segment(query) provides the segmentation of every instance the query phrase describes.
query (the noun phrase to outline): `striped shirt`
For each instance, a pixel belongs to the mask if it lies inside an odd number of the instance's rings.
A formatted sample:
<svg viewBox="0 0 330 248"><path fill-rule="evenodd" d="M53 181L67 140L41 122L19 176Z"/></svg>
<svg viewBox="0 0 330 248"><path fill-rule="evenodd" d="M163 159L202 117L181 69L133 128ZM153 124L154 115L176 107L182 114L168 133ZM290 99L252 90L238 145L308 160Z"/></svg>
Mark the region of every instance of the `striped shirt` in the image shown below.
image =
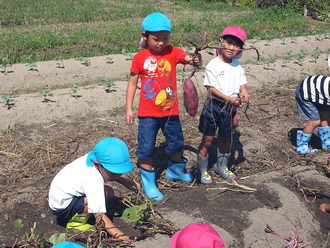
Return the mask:
<svg viewBox="0 0 330 248"><path fill-rule="evenodd" d="M301 95L304 100L309 101L323 105L330 105L330 77L322 76L323 75L320 75L316 76L310 76L305 79L301 82L302 86L301 87Z"/></svg>

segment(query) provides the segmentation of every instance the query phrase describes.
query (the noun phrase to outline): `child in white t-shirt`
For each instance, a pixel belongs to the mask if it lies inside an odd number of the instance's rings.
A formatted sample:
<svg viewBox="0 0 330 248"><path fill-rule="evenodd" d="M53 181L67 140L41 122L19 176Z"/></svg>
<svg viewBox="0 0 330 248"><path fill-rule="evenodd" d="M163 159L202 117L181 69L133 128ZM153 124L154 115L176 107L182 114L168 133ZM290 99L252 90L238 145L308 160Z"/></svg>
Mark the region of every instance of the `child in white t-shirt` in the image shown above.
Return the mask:
<svg viewBox="0 0 330 248"><path fill-rule="evenodd" d="M242 49L246 38L246 34L239 26L229 26L223 32L219 41L219 46L224 45L223 49L217 51L218 56L210 61L205 70L205 74L204 85L207 89L208 93L208 98L207 102L204 106L201 114L199 126L199 131L203 133L203 137L198 148L198 167L197 176L200 182L204 184L209 184L213 182L207 171L208 167L208 150L212 143L218 128L218 138L219 142L217 152L217 163L213 171L219 174L225 179L232 179L236 177L234 173L228 170L227 166L230 155L229 147L228 147L232 132L233 126L233 119L236 114L236 108L241 107L244 102L248 103L249 99L248 91L246 86L247 82L242 65L238 60L242 55Z"/></svg>
<svg viewBox="0 0 330 248"><path fill-rule="evenodd" d="M132 191L137 191L141 188L137 182L123 178L122 174L130 172L133 168L128 149L124 142L114 137L110 138L109 137L100 141L91 152L79 158L67 165L56 175L51 184L49 194L49 205L52 213L60 218L69 219L67 228L75 228L81 230L86 230L93 227L86 223L92 214L101 215L106 231L112 236L120 239L125 242L132 242L132 240L117 228L113 224L106 214L106 202L112 200L114 196L114 190L109 186L103 184L107 181L115 181L120 183Z"/></svg>

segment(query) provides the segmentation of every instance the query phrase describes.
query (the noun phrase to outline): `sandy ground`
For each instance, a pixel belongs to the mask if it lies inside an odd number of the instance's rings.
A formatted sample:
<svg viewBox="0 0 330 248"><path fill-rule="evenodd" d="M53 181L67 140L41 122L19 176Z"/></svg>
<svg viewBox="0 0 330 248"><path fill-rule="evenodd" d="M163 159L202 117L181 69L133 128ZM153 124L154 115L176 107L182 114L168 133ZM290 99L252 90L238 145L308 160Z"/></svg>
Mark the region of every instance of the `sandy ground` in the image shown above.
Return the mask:
<svg viewBox="0 0 330 248"><path fill-rule="evenodd" d="M65 68L58 68L55 61L37 62L37 71L32 71L23 64L18 64L8 68L8 75L1 74L0 79L2 83L0 94L5 95L10 89L17 89L17 94L13 96L9 111L5 105L0 108L0 129L6 129L8 125L13 126L19 123L51 123L51 119L67 120L77 115L79 116L93 112L102 113L106 111L124 106L125 102L127 82L126 74L130 71L131 62L126 55L112 55L89 58L91 64L87 67L79 60L73 59L62 61ZM246 63L245 68L249 87L260 87L275 84L279 81L290 80L296 82L307 75L317 75L325 71L327 67L326 56L329 47L330 39L316 41L315 37L311 36L309 38L299 37L293 42L288 37L285 43L280 40L274 40L269 43L258 41L254 45L265 60L269 60L269 55L277 55L277 59L268 66L261 61L257 62L252 57L257 54L253 50L245 51L241 61ZM102 83L95 81L97 77L106 76L117 85L111 88L111 92L107 93ZM49 101L45 102L43 96L39 94L40 89L36 87L41 84L48 84L49 92L54 94L53 98L48 96ZM196 73L195 84L201 95L206 93L202 86L203 80L203 71ZM301 48L307 51L302 65L296 63L295 56ZM72 87L72 82L76 82L80 89L77 93L79 97L75 98L69 94ZM310 54L318 47L322 51L316 64ZM291 52L293 58L290 63L283 66L284 53ZM204 52L203 55L204 67L215 55ZM113 63L107 63L106 57L113 57ZM135 97L137 107L139 97ZM252 43L246 42L248 48ZM187 66L187 71L192 70Z"/></svg>
<svg viewBox="0 0 330 248"><path fill-rule="evenodd" d="M293 187L297 182L297 178L312 187L326 186L330 187L329 179L307 162L302 162L281 170L274 171L241 179L240 183L257 189L256 193L246 194L239 192L220 192L216 190L208 190L207 186L201 185L182 192L164 192L166 201L157 205L159 211L163 213L181 229L193 222L210 224L217 230L227 247L283 247L289 242L263 231L268 223L280 236L288 237L298 234L303 241L300 245L308 243L308 247L329 247L327 239L329 216L318 209L320 202L330 203L330 199L326 196L316 201L311 208L317 220L308 209L309 204L303 197L299 187ZM36 128L33 132L34 140L38 139L39 129L53 130L53 136L58 126L73 122L77 119L90 116L95 117L95 127L114 124L124 126L125 92L127 84L126 74L130 68L131 62L125 55L112 55L113 63L106 63L106 56L94 57L90 58L90 66L84 66L81 61L73 59L63 61L64 68L57 68L56 61L37 62L37 71L30 70L23 64L12 65L7 75L0 74L2 84L0 94L4 95L11 89L17 89L9 107L3 105L0 109L0 130L11 128L18 131L23 127ZM282 107L294 103L294 88L306 75L329 74L326 58L330 47L330 39L317 40L311 35L309 38L299 36L295 42L288 38L286 42L274 40L269 43L258 41L254 45L265 59L269 59L269 55L277 54L276 61L268 65L260 61L256 61L251 57L256 55L254 51L245 51L241 60L244 64L250 92L256 97L251 99L251 104L256 103L264 98L269 89L281 91L281 82L285 82L284 86L291 95L288 99L282 98ZM286 155L292 159L294 148L287 136L288 132L303 126L292 113L283 114L284 109L268 107L272 114L266 118L255 119L260 125L256 128L252 128L247 121L241 121L239 131L234 138L234 146L241 159L234 166L239 169L245 165L260 166L260 158L264 152L268 155L267 159L276 166L276 162L286 160ZM27 208L34 212L25 218L28 223L38 219L38 224L48 225L50 229L45 232L48 236L55 232L66 230L58 225L48 209L44 198L39 205L40 209L27 202L40 193L40 185L36 186L32 184L10 195L11 199L17 199L17 194L22 196L16 201L3 201L6 207L0 217L0 242L3 247L12 246L9 236L18 235L9 228L13 219L22 217L22 209ZM170 236L157 234L153 237L134 243L129 247L157 247L161 248L170 247ZM184 150L189 159L188 170L193 170L196 163L197 143ZM105 76L115 83L110 92L106 92L105 87L94 79L101 76ZM50 92L55 95L44 101L37 88L41 84L48 84ZM206 94L203 88L203 71L198 71L194 80L200 95ZM294 57L302 48L307 51L304 60L301 64L296 63ZM69 93L73 81L77 82L80 89L77 93L79 97L74 97ZM284 53L292 50L293 57L289 64L283 65ZM215 55L204 51L202 54L205 66ZM317 47L322 51L315 63L311 55ZM46 190L54 174L40 182ZM259 156L258 164L253 163L254 152ZM279 113L286 117L285 121L275 118ZM223 181L217 181L211 186L223 186ZM182 123L188 122L182 109ZM41 213L47 215L42 219L38 218ZM313 197L307 194L307 199L311 201ZM245 116L240 112L240 121ZM9 165L2 163L2 169ZM247 40L247 48L252 43ZM139 98L138 91L135 100ZM136 109L139 103L135 101ZM202 106L200 102L199 112Z"/></svg>

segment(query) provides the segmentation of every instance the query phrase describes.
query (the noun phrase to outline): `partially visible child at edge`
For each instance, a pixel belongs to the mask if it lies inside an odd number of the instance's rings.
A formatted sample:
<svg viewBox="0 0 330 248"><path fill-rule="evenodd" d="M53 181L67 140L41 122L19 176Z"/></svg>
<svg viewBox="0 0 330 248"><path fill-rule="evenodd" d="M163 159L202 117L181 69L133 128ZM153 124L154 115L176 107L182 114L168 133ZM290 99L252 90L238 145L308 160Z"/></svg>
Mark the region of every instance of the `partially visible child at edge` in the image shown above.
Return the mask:
<svg viewBox="0 0 330 248"><path fill-rule="evenodd" d="M198 148L198 156L197 154L198 167L197 176L199 181L204 184L208 184L212 183L212 177L207 173L208 165L208 151L214 139L217 130L218 128L218 137L217 162L214 171L219 174L225 179L232 179L237 176L226 167L231 154L228 147L233 129L233 119L236 114L237 108L241 106L249 101L249 96L246 84L247 82L242 65L238 60L242 56L242 52L236 49L242 49L246 39L246 34L239 26L229 26L223 32L217 45L226 48L217 50L218 56L210 61L205 70L204 86L207 88L208 98L206 103L203 108L200 119L199 127L199 131L204 134Z"/></svg>
<svg viewBox="0 0 330 248"><path fill-rule="evenodd" d="M176 72L176 67L177 63L195 65L199 65L201 60L200 54L192 59L186 52L179 48L168 45L170 37L171 27L170 20L164 15L160 13L152 13L146 17L142 23L142 38L140 42L140 47L144 48L135 55L130 69L131 73L127 88L126 103L126 120L127 124L132 124L134 116L132 107L139 77L141 77L141 88L138 115L139 120L138 137L139 146L136 153L141 169L141 176L144 191L149 199L153 199L158 201L163 199L163 195L158 189L155 181L156 171L153 165L153 158L157 133L160 127L166 138L166 146L165 150L169 155L167 171L165 176L167 180L185 182L192 182L193 178L191 174L184 172L187 159L182 156L183 140L183 135L180 121L177 95Z"/></svg>
<svg viewBox="0 0 330 248"><path fill-rule="evenodd" d="M59 218L68 219L67 228L73 228L81 230L86 230L93 227L87 222L91 214L101 215L106 230L113 238L118 238L126 243L132 242L137 239L132 240L117 228L113 224L106 214L106 202L111 201L114 196L114 190L109 186L103 184L107 181L115 181L136 192L140 189L140 185L136 182L122 177L122 174L129 172L133 169L133 165L130 159L128 148L124 142L114 137L110 138L109 137L102 140L87 154L75 160L71 163L67 165L56 175L51 184L49 194L49 205L52 213Z"/></svg>
<svg viewBox="0 0 330 248"><path fill-rule="evenodd" d="M297 86L295 94L299 118L301 117L309 120L309 123L305 126L303 130L298 130L296 140L296 153L300 155L308 153L317 153L319 149L310 149L308 144L315 129L317 127L323 150L327 150L330 149L330 130L329 126L330 120L330 77L319 75L317 76L310 76L305 79ZM330 204L320 204L320 209L324 212L330 213ZM325 169L329 172L329 166Z"/></svg>

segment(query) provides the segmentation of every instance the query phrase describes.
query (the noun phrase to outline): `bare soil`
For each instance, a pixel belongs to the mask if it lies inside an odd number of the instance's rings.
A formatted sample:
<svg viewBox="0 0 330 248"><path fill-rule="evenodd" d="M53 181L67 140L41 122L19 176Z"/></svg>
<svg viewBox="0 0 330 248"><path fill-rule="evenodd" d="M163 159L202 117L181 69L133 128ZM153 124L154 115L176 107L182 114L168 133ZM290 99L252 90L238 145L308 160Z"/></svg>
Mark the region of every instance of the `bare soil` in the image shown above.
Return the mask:
<svg viewBox="0 0 330 248"><path fill-rule="evenodd" d="M180 229L193 222L210 224L218 231L227 247L283 247L289 242L265 231L267 223L277 234L290 239L297 233L302 241L300 245L308 243L308 247L329 247L328 236L330 229L330 214L323 213L319 208L320 203L330 203L329 180L323 169L328 163L329 153L323 150L318 154L304 157L295 154L295 133L307 124L307 120L298 117L294 97L295 88L303 78L309 75L329 75L327 57L330 40L309 36L286 41L274 40L270 42L258 41L254 45L265 60L277 53L277 60L268 64L251 58L257 55L252 51L244 52L242 59L249 84L250 108L240 108L238 114L239 124L232 137L230 166L240 178L235 181L240 185L245 185L255 189L254 193L244 193L240 187L228 184L213 172L217 143L216 139L210 151L209 168L215 182L207 187L196 182L188 185L166 181L164 177L167 164L167 157L164 151L164 139L160 133L156 146L154 161L158 177L157 182L166 199L156 206L157 211L170 220ZM0 94L5 95L11 89L18 89L9 106L2 105L0 109L0 130L2 130L0 142L0 190L2 205L0 212L0 246L11 247L17 242L26 240L25 233L31 233L31 229L36 222L35 233L39 235L44 230L44 237L49 238L52 234L65 232L65 223L59 223L48 207L48 190L52 179L63 166L92 149L99 140L109 136L115 136L125 141L130 149L131 159L136 165L137 131L137 121L131 128L125 124L125 92L127 84L126 73L130 70L131 61L125 55L113 55L113 63L106 63L106 56L89 58L91 63L87 67L80 61L73 59L63 61L64 68L57 68L56 61L37 62L37 71L33 71L21 63L8 68L8 75L0 74L2 84ZM199 70L193 79L200 94L199 112L195 118L188 116L183 106L181 86L178 92L181 111L181 119L185 137L184 154L188 159L187 170L195 176L196 172L197 148L202 137L197 128L206 93L203 87L203 71ZM170 247L170 235L158 234L124 247ZM120 217L113 217L114 223L129 235L141 235L140 231L134 228L132 224L123 222ZM102 84L94 80L101 76L109 77L116 85L108 92ZM36 86L41 84L48 84L49 90L54 96L45 101ZM313 148L321 149L321 143L316 130L310 143ZM304 61L298 63L294 58L300 49L306 49ZM113 182L116 195L120 197L129 192ZM80 89L75 97L68 93L74 80ZM140 181L139 170L136 166L127 176ZM293 57L287 65L282 64L285 53L292 50ZM215 55L204 51L202 55L205 66ZM317 46L322 50L316 62L310 56ZM25 226L20 229L14 228L13 223L19 217ZM139 91L135 98L135 109L138 108Z"/></svg>

